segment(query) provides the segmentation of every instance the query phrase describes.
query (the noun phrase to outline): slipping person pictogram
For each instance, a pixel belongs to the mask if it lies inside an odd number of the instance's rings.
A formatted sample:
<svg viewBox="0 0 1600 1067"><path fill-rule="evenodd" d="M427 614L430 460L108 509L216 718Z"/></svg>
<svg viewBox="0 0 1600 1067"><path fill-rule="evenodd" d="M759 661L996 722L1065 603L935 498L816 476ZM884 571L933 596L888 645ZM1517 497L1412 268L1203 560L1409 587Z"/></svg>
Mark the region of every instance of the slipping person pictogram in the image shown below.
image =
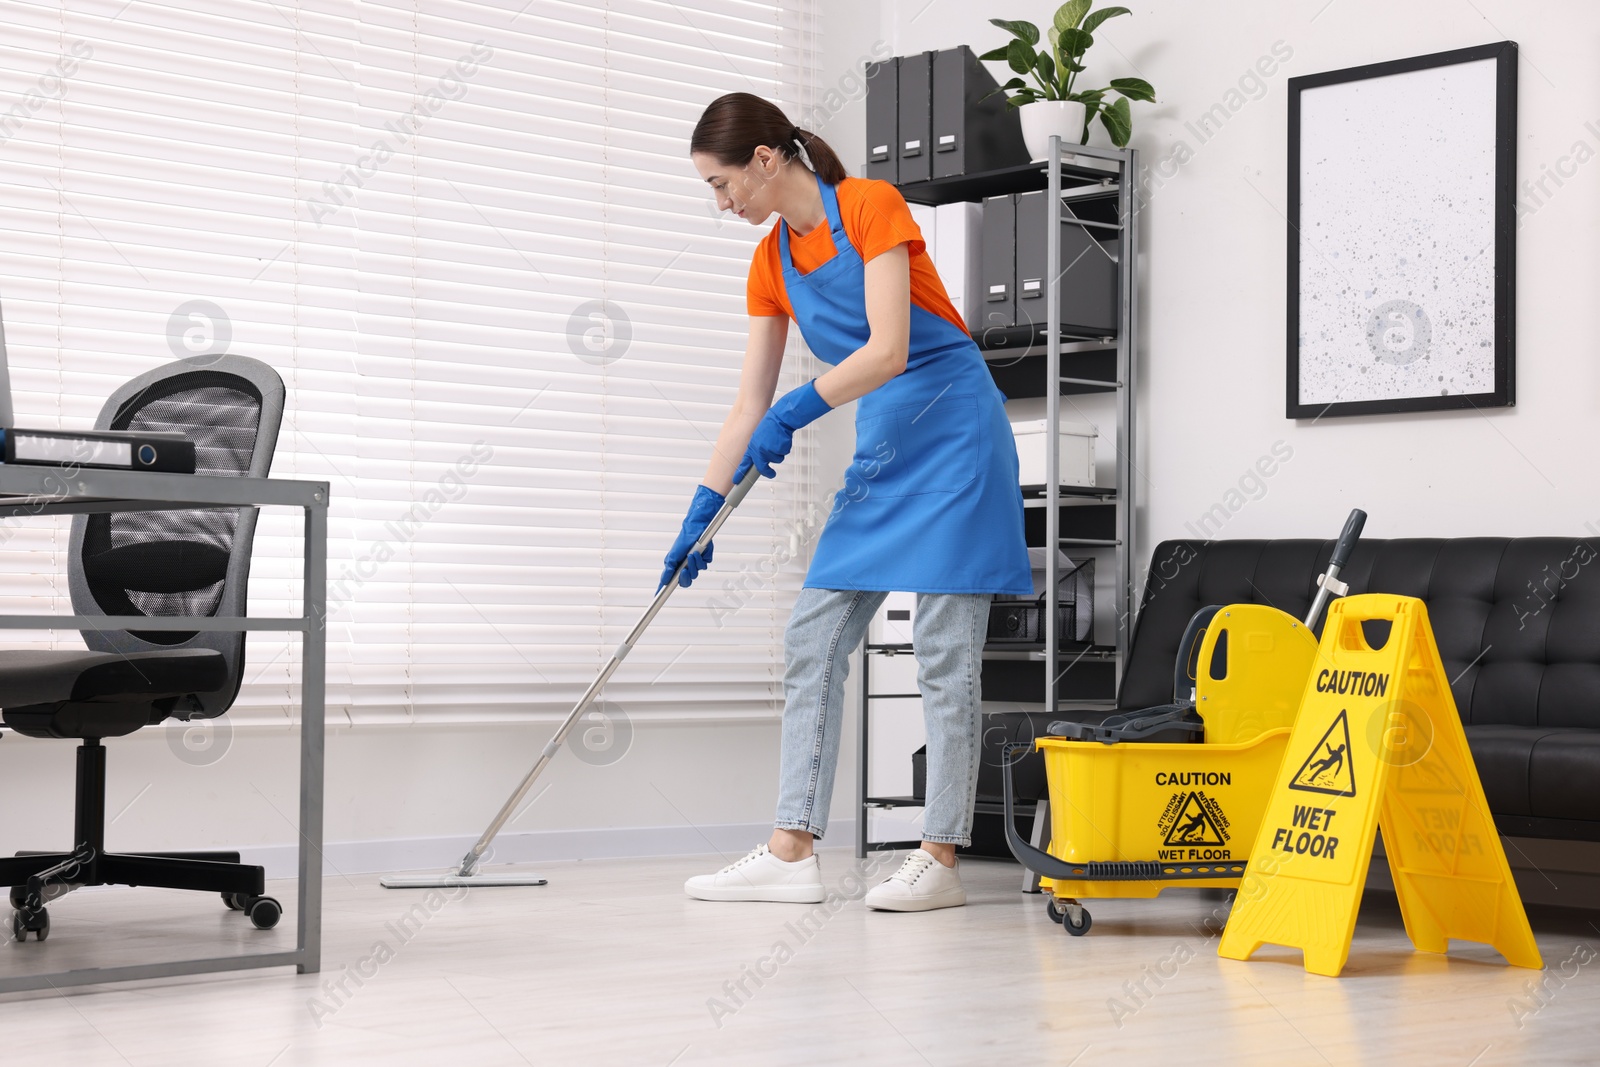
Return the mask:
<svg viewBox="0 0 1600 1067"><path fill-rule="evenodd" d="M1342 709L1305 759L1289 784L1288 788L1337 796L1355 796L1354 775L1351 764L1351 749L1346 709Z"/></svg>
<svg viewBox="0 0 1600 1067"><path fill-rule="evenodd" d="M1315 781L1328 776L1336 777L1337 773L1343 766L1346 745L1341 744L1336 750L1328 745L1328 755L1312 764L1310 770L1310 778Z"/></svg>
<svg viewBox="0 0 1600 1067"><path fill-rule="evenodd" d="M1171 846L1223 846L1227 839L1209 810L1203 794L1191 791L1183 800L1164 839L1164 844ZM1212 800L1211 807L1220 811Z"/></svg>

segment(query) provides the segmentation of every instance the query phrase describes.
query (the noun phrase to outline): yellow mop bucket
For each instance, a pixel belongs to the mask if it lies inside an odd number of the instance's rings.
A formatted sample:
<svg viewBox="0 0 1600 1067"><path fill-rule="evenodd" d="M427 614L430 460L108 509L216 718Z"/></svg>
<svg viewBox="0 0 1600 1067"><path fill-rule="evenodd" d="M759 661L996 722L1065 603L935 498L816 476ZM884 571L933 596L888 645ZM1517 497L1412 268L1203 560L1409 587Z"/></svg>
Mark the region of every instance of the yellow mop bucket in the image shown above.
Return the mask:
<svg viewBox="0 0 1600 1067"><path fill-rule="evenodd" d="M1051 838L1047 852L1027 844L1015 830L1008 758L1006 762L1006 835L1014 856L1041 876L1042 889L1050 894L1048 914L1076 936L1088 931L1091 918L1077 898L1151 898L1172 886L1236 888L1246 868L1318 650L1310 625L1269 606L1241 604L1209 609L1196 616L1180 647L1179 679L1193 679L1193 732L1203 731L1204 743L1114 742L1111 731L1098 727L1076 727L1081 739L1054 736L1037 738L1033 746L1043 754L1047 773ZM1345 591L1337 580L1365 516L1357 511L1346 526L1308 620L1317 618L1329 595ZM1167 730L1191 718L1185 701L1153 719Z"/></svg>
<svg viewBox="0 0 1600 1067"><path fill-rule="evenodd" d="M1051 854L1072 868L1072 876L1042 880L1055 897L1153 897L1171 883L1234 888L1242 875L1291 729L1285 725L1239 745L1155 744L1105 746L1092 742L1040 737L1050 789ZM1122 880L1135 872L1150 879Z"/></svg>

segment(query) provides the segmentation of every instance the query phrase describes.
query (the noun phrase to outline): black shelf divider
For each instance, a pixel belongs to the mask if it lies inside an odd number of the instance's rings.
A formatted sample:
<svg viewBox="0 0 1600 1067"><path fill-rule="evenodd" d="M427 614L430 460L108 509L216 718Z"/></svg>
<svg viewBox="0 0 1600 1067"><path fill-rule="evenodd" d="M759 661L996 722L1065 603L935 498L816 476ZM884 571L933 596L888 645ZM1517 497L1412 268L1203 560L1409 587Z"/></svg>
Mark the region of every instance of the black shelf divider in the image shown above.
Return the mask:
<svg viewBox="0 0 1600 1067"><path fill-rule="evenodd" d="M964 201L977 201L985 197L1046 189L1048 185L1048 164L1043 160L1011 167L897 185L906 202L933 206ZM1105 167L1082 161L1085 157L1079 157L1080 162L1061 162L1062 187L1102 186L1106 197L1116 197L1118 172L1115 166Z"/></svg>

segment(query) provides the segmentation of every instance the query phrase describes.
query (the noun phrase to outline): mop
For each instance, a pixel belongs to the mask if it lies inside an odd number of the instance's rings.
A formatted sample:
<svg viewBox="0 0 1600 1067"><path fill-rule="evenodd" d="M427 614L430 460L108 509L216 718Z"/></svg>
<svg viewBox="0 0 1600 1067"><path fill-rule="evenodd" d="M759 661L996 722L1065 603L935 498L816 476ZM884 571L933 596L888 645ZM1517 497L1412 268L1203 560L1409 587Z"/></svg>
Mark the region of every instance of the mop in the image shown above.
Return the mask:
<svg viewBox="0 0 1600 1067"><path fill-rule="evenodd" d="M447 888L461 886L538 886L547 884L547 880L532 874L483 874L477 868L487 849L565 741L566 737L678 586L678 578L686 564L680 564L571 711L530 770L453 872L444 874L396 874L380 879L384 888ZM703 552L721 527L759 478L759 472L753 466L739 484L735 485L689 553Z"/></svg>

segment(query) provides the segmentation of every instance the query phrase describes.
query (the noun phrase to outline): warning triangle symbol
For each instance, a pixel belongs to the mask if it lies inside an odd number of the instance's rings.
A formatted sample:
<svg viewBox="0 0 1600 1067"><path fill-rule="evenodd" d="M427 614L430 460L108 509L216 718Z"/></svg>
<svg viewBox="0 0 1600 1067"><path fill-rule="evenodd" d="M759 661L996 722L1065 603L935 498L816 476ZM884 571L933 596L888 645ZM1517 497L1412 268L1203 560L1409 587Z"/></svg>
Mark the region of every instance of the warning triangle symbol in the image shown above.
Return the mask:
<svg viewBox="0 0 1600 1067"><path fill-rule="evenodd" d="M1197 793L1189 792L1172 827L1164 839L1167 846L1195 845L1200 846L1223 846L1225 842L1220 831L1202 803Z"/></svg>
<svg viewBox="0 0 1600 1067"><path fill-rule="evenodd" d="M1355 785L1351 761L1353 752L1350 740L1346 710L1341 710L1289 783L1288 788L1337 796L1355 796Z"/></svg>

